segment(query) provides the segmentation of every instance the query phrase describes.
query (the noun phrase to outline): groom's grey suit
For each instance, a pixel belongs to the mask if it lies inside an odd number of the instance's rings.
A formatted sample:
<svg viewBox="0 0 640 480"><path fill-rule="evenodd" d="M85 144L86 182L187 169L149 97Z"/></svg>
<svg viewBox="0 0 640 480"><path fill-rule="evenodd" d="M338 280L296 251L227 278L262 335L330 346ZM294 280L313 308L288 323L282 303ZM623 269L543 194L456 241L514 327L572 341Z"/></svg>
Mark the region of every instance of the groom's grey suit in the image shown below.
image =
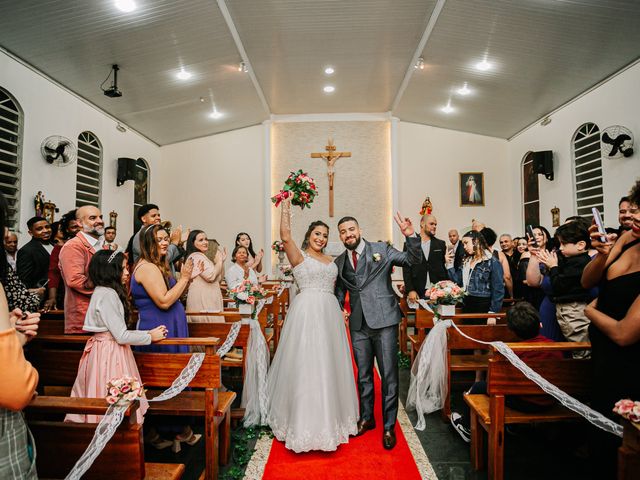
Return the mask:
<svg viewBox="0 0 640 480"><path fill-rule="evenodd" d="M374 402L373 365L375 357L381 374L384 430L393 430L396 422L398 406L398 325L401 319L401 312L391 284L391 271L393 266L404 267L420 263L422 254L420 237L406 237L406 252L401 252L383 242L370 243L363 240L365 247L357 262L357 267L355 271L347 255L352 255L352 251L347 250L336 258L338 273L335 292L341 305L344 306L346 292L349 292L351 311L349 322L352 346L358 370L358 388L360 403L360 420L373 420Z"/></svg>

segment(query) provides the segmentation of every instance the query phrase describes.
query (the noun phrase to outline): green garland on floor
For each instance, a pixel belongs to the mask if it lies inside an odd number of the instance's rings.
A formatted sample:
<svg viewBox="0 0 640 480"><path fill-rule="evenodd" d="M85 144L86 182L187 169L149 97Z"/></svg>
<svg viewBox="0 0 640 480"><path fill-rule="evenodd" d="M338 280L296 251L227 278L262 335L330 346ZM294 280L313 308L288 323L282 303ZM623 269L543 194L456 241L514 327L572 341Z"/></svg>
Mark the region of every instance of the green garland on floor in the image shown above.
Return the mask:
<svg viewBox="0 0 640 480"><path fill-rule="evenodd" d="M253 449L250 449L248 445L250 441L256 440L265 435L274 438L271 430L267 427L250 427L248 428L240 427L232 433L232 467L223 474L222 480L239 480L243 478L246 467L250 460L253 454Z"/></svg>
<svg viewBox="0 0 640 480"><path fill-rule="evenodd" d="M400 351L398 351L398 364L400 369L405 370L410 368L410 358L406 355L404 354Z"/></svg>

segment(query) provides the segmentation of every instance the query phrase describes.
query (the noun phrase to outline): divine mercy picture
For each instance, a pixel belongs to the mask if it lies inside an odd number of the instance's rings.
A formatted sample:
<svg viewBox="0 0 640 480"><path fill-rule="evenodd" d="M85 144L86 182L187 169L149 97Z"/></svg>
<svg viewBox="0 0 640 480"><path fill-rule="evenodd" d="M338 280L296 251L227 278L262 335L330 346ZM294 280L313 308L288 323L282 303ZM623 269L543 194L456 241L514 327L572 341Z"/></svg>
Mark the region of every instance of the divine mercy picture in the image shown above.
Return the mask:
<svg viewBox="0 0 640 480"><path fill-rule="evenodd" d="M460 206L484 206L485 202L484 197L484 178L483 173L479 172L459 172L460 198Z"/></svg>

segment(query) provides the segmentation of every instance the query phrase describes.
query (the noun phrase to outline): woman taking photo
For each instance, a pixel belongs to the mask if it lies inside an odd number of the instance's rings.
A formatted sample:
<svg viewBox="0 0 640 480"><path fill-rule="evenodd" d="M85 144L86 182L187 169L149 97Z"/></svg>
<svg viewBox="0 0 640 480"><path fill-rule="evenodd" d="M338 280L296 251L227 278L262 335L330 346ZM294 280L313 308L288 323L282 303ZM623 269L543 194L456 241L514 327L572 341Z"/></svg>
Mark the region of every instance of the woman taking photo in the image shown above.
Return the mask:
<svg viewBox="0 0 640 480"><path fill-rule="evenodd" d="M206 233L201 230L192 230L189 235L186 247L186 257L192 261L194 265L201 265L202 268L195 267L191 275L192 281L188 291L186 305L189 312L223 312L223 299L220 287L220 282L223 277L223 265L226 258L226 251L223 247L217 249L213 263L207 256L209 245ZM197 323L205 323L224 322L224 316L206 316L190 315L187 321Z"/></svg>
<svg viewBox="0 0 640 480"><path fill-rule="evenodd" d="M483 235L475 231L469 231L461 238L465 254L462 264L458 269L453 267L454 257L454 251L448 251L446 256L448 273L451 280L455 282L469 294L464 297L463 313L498 313L501 309L505 291L503 277L503 269L498 259L489 251Z"/></svg>

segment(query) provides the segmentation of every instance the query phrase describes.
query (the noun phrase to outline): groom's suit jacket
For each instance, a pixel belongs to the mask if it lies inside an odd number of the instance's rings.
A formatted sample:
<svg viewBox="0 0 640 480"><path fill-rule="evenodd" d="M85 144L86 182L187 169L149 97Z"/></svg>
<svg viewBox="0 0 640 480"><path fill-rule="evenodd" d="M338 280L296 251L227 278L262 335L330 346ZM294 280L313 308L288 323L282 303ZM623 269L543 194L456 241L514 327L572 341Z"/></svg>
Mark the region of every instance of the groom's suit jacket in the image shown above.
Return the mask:
<svg viewBox="0 0 640 480"><path fill-rule="evenodd" d="M346 293L349 292L351 310L350 321L350 329L357 331L361 329L364 319L369 327L375 329L396 325L400 322L401 312L391 282L391 270L393 266L403 267L419 263L421 255L421 244L420 237L406 237L406 252L401 252L383 242L370 243L364 240L365 247L358 261L355 272L347 256L352 254L348 249L335 259L338 269L338 276L336 282L336 296L343 307Z"/></svg>

